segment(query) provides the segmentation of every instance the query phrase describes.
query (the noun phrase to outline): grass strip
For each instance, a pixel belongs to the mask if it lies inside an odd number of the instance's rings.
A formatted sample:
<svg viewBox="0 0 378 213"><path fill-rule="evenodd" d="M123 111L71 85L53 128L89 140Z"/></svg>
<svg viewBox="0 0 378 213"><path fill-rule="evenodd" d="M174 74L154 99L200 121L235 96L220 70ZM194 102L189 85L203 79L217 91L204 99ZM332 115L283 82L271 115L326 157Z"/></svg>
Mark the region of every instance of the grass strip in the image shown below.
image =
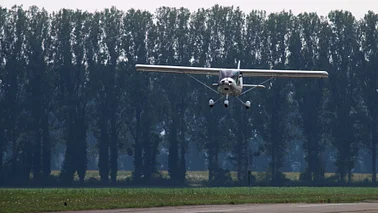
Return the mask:
<svg viewBox="0 0 378 213"><path fill-rule="evenodd" d="M106 209L168 206L191 205L216 204L268 203L317 203L358 202L364 200L378 199L378 188L350 187L255 187L251 188L243 187L219 187L217 188L60 188L20 189L4 188L0 189L0 206L1 212L7 213L42 212L52 211L75 210Z"/></svg>

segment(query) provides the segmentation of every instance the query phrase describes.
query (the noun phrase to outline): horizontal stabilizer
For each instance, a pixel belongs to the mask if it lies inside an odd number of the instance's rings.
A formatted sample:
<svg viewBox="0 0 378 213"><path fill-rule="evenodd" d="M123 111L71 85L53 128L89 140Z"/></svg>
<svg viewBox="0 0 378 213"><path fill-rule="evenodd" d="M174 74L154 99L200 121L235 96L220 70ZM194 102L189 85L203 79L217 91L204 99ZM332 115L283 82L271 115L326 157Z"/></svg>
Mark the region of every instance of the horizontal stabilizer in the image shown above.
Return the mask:
<svg viewBox="0 0 378 213"><path fill-rule="evenodd" d="M243 84L243 87L254 87L261 88L265 88L265 86L264 85L260 85L248 84Z"/></svg>

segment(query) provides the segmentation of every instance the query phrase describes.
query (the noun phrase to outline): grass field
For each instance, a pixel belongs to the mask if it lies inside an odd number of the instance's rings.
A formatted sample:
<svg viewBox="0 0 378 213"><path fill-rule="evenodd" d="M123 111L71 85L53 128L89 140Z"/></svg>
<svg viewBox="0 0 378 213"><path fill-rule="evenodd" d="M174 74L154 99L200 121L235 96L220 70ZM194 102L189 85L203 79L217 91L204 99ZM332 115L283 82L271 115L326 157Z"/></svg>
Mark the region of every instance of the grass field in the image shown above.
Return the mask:
<svg viewBox="0 0 378 213"><path fill-rule="evenodd" d="M342 202L356 202L364 200L378 200L378 188L374 187L253 187L249 188L245 187L219 187L209 188L203 187L208 179L208 171L188 171L186 178L189 185L198 187L174 188L133 188L127 184L117 185L123 187L101 188L101 185L95 184L96 188L52 188L0 188L0 213L57 211L70 210L101 209L144 207L212 204L230 204L253 203L296 203L301 202L305 203ZM87 171L85 181L89 182L101 180L98 171ZM353 181L358 182L363 182L371 179L371 174L353 174ZM129 171L119 171L117 178L121 183L131 177L132 173ZM300 173L284 173L289 180L298 181ZM265 172L252 172L258 182L265 179ZM162 178L169 178L167 171L161 171ZM231 175L232 179L236 180L236 173L232 172ZM58 175L60 171L53 171L52 175ZM326 178L331 177L333 173L327 173ZM76 181L79 178L75 176Z"/></svg>
<svg viewBox="0 0 378 213"><path fill-rule="evenodd" d="M243 187L222 188L217 188L110 188L90 188L68 189L64 188L54 189L0 189L0 204L1 212L7 213L24 212L58 211L67 210L102 209L168 206L187 205L210 204L230 204L253 203L313 203L356 202L364 200L378 199L378 188L332 187L255 187L251 188ZM65 201L68 205L63 205Z"/></svg>

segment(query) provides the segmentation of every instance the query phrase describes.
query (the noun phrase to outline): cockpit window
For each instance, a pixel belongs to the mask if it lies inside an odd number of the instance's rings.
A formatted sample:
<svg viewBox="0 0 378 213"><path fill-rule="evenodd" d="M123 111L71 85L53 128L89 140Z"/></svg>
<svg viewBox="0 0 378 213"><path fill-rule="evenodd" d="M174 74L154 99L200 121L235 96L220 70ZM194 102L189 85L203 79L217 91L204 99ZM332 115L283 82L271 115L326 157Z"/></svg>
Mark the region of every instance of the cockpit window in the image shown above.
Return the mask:
<svg viewBox="0 0 378 213"><path fill-rule="evenodd" d="M228 77L228 78L232 78L236 81L237 81L240 73L239 71L231 70L221 70L220 73L219 80L221 80Z"/></svg>

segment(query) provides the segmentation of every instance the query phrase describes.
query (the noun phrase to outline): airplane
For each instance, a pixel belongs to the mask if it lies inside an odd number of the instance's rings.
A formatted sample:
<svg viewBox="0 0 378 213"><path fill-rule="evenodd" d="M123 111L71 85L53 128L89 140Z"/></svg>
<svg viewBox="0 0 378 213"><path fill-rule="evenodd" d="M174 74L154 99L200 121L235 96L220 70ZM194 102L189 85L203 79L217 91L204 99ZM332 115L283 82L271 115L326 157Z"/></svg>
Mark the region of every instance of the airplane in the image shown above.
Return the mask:
<svg viewBox="0 0 378 213"><path fill-rule="evenodd" d="M294 70L280 70L258 69L240 69L240 61L238 61L237 69L223 68L191 67L185 66L154 65L140 64L135 64L136 71L145 72L155 72L178 73L185 74L192 78L209 89L220 95L221 97L215 101L212 99L209 100L209 105L211 109L217 102L225 97L224 104L226 108L229 106L229 97L232 96L236 98L248 109L252 106L250 101L243 102L239 97L245 94L255 88L265 88L264 83L275 78L328 78L328 72L324 71ZM212 88L192 75L193 74L212 75L216 75L219 77L218 82L212 84L212 86L217 87L217 90ZM243 77L271 77L260 84L243 84ZM248 90L243 91L243 87L249 87Z"/></svg>

